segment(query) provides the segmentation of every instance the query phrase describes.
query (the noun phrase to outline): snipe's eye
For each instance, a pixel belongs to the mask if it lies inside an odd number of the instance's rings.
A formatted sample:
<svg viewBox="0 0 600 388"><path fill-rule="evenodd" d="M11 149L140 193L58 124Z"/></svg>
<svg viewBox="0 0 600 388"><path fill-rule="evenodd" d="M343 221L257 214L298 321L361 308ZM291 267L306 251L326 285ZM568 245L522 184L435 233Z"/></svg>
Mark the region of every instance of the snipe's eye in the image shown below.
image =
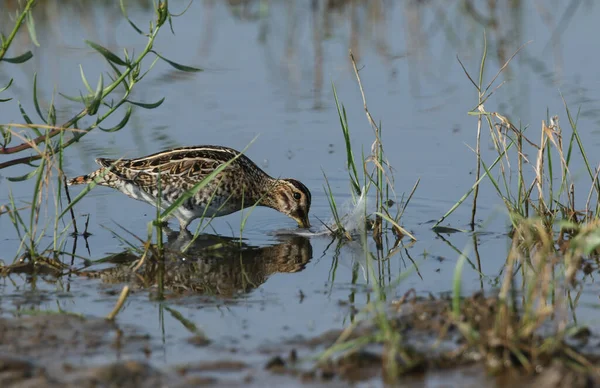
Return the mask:
<svg viewBox="0 0 600 388"><path fill-rule="evenodd" d="M293 199L300 200L301 198L301 194L298 192L294 192L293 197L295 198Z"/></svg>

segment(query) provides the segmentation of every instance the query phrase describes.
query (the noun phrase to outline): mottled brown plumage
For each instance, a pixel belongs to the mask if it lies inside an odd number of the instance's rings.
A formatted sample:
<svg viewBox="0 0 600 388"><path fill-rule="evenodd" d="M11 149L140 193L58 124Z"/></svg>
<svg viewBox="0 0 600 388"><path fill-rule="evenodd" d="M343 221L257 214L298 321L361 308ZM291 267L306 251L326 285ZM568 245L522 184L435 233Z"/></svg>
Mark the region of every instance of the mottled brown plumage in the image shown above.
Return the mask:
<svg viewBox="0 0 600 388"><path fill-rule="evenodd" d="M68 181L69 185L86 184L95 181L100 185L114 188L131 197L157 206L159 193L161 207L166 208L181 196L221 166L230 161L228 165L193 196L185 201L174 213L182 229L186 229L190 222L199 217L223 216L256 204L273 208L293 218L302 227L310 227L308 217L311 201L310 191L299 181L292 179L274 179L268 175L246 156L233 149L219 146L196 146L177 148L134 159L121 159L117 160L101 158L95 159L101 168L87 175L79 176Z"/></svg>

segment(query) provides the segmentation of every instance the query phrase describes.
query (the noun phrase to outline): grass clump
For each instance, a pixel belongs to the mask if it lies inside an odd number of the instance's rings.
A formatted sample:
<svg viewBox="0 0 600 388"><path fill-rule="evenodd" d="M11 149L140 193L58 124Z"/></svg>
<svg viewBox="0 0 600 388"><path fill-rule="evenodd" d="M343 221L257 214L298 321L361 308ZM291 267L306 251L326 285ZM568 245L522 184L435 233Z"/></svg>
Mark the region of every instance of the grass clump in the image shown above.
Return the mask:
<svg viewBox="0 0 600 388"><path fill-rule="evenodd" d="M477 160L475 182L468 192L441 218L434 224L434 230L473 193L471 226L474 231L479 188L483 180L487 178L502 201L510 218L512 227L516 228L521 220L528 217L540 217L549 228L560 221L581 223L599 218L600 183L598 179L598 168L594 169L588 157L578 130L578 121L579 111L574 117L567 103L563 100L570 131L566 132L560 124L558 115L548 116L543 121L538 135L533 134L529 128L514 124L508 116L500 112L486 110L484 106L497 89L505 83L493 87L500 75L524 46L520 47L504 64L486 86L483 81L487 55L487 42L484 34L484 46L477 83L461 62L464 72L477 90L478 102L468 113L477 117L476 146L473 150ZM577 157L581 158L589 182L583 189L587 196L587 200L584 206L576 201L576 195L586 183L582 181L576 183L572 170ZM481 138L484 125L487 127L495 155L492 162L488 164L484 161L481 150Z"/></svg>
<svg viewBox="0 0 600 388"><path fill-rule="evenodd" d="M571 292L572 279L568 275L573 262L590 260L589 254L600 246L597 229L581 231L566 250L556 250L555 237L540 218L522 219L511 238L512 244L499 280L499 289L488 293L480 292L464 297L461 291L465 282L462 269L466 258L466 251L457 262L452 295L424 298L409 290L402 298L392 302L385 311L381 309L382 304L376 301L368 303L361 313L365 315L338 334L336 340L322 339L327 348L319 357L315 368L323 374L336 375L349 380L373 377L373 368L380 372L387 383L395 384L403 377L419 377L428 371L480 364L488 374L510 378L530 378L541 381L557 375L566 381L574 381L575 386L585 386L591 382L600 383L599 357L594 351L580 346L588 341L592 334L588 328L578 323L575 312L582 290L575 294Z"/></svg>
<svg viewBox="0 0 600 388"><path fill-rule="evenodd" d="M570 370L600 377L596 365L597 357L592 354L585 354L568 340L587 328L576 325L578 321L569 318L568 310L575 314L578 297L573 298L570 289L573 280L568 276L572 262L584 259L583 253L591 247L581 241L575 241L565 254L556 249L554 234L547 229L543 218L521 219L512 237L512 244L504 267L499 293L484 310L472 302L462 300L454 304L452 317L469 346L478 348L490 372L510 371L515 368L528 374L539 373L542 369L558 361ZM474 308L479 310L476 314L484 318L469 322L463 318ZM461 277L457 276L455 290L460 290ZM454 293L455 300L459 300L460 294Z"/></svg>
<svg viewBox="0 0 600 388"><path fill-rule="evenodd" d="M325 177L325 189L333 216L333 226L325 226L338 240L337 253L344 243L355 241L361 247L364 260L364 268L366 279L376 296L360 313L352 317L352 324L341 333L336 342L322 354L319 361L321 365L327 364L332 357L340 352L354 351L374 342L384 344L383 366L385 375L392 381L400 374L402 368L395 362L398 357L404 361L404 367L410 367L412 360L409 354L400 345L402 337L386 313L386 291L393 288L412 271L407 271L399 278L386 284L383 268L400 251L402 237L408 236L413 242L417 239L401 225L401 218L419 184L418 180L406 199L398 199L394 187L393 172L383 150L381 123L377 124L369 111L362 82L353 54L350 52L349 58L354 70L367 119L375 137L368 155L363 152L357 162L352 148L351 135L345 107L340 103L334 85L333 92L346 150L346 166L348 170L351 194L354 208L349 214L342 215L326 176ZM372 319L379 330L374 334L353 338L357 327ZM375 199L375 209L370 213L367 208L367 199ZM374 252L369 249L368 234L372 236L376 248ZM336 265L334 260L332 273L335 274ZM396 237L391 240L388 236L392 234ZM353 274L353 281L357 278Z"/></svg>
<svg viewBox="0 0 600 388"><path fill-rule="evenodd" d="M373 130L374 140L371 146L371 153L366 156L363 151L358 168L352 147L350 130L345 108L339 101L335 87L333 86L334 97L342 131L346 152L346 166L348 170L353 205L359 210L363 210L362 219L365 225L358 225L357 230L368 229L372 230L374 239L379 249L382 247L382 240L385 229L390 229L400 238L406 236L416 241L414 236L400 225L400 220L405 210L418 186L419 181L417 181L405 201L397 198L394 187L394 180L391 167L384 153L381 125L376 123L368 109L366 99L358 69L352 51L349 55L356 76L363 102L364 109L370 126ZM332 234L351 241L354 230L347 227L356 223L348 221L341 214L326 176L325 177L326 185L325 189L334 220L333 227L328 227ZM368 215L365 199L375 197L375 211ZM368 164L373 165L370 170Z"/></svg>

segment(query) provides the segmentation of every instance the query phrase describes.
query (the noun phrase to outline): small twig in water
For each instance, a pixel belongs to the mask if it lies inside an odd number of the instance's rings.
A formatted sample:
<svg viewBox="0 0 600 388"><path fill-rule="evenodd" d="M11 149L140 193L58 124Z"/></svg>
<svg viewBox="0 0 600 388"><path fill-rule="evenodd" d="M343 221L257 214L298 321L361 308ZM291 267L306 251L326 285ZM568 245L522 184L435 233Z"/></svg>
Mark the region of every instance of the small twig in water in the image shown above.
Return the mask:
<svg viewBox="0 0 600 388"><path fill-rule="evenodd" d="M115 306L112 311L108 314L107 319L110 320L114 320L117 314L118 314L126 300L128 296L129 292L129 288L128 286L124 286L117 302Z"/></svg>

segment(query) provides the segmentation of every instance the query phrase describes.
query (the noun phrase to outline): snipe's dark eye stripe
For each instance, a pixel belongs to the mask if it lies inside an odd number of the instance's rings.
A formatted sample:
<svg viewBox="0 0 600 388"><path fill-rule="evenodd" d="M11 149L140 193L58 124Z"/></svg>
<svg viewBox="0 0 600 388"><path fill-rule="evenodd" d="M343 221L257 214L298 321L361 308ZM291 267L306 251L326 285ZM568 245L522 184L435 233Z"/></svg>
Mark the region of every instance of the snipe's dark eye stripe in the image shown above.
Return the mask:
<svg viewBox="0 0 600 388"><path fill-rule="evenodd" d="M288 179L289 184L290 183L296 188L302 192L307 196L309 205L311 202L311 194L307 187L305 185L298 181L294 179Z"/></svg>

